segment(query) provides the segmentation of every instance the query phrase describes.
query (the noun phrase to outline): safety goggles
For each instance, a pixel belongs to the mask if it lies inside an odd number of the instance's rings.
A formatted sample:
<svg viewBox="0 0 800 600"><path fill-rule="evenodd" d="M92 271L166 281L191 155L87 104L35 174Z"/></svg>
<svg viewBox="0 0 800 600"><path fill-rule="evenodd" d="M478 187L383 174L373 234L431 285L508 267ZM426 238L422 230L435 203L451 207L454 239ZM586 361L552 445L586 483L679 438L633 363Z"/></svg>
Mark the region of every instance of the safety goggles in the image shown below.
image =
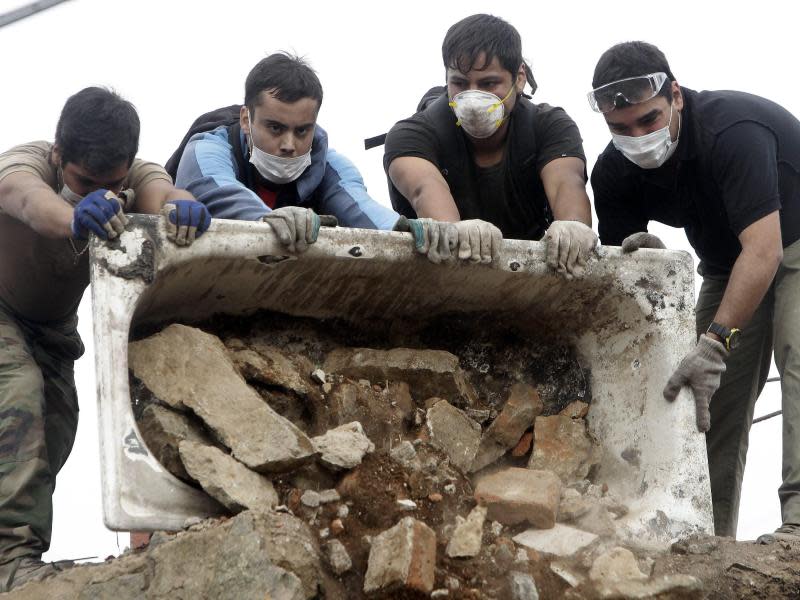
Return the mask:
<svg viewBox="0 0 800 600"><path fill-rule="evenodd" d="M657 72L646 75L627 78L612 82L599 87L588 93L588 99L591 107L595 112L604 113L611 112L616 108L645 102L655 97L660 91L668 77L664 72Z"/></svg>

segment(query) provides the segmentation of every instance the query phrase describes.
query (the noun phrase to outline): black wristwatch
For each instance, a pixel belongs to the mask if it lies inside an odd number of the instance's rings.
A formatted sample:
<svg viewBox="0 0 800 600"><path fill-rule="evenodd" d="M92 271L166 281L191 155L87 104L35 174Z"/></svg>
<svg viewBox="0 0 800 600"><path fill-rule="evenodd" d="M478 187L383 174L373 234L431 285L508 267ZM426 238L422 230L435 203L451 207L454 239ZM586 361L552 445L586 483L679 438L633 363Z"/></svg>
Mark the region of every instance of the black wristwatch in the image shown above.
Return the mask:
<svg viewBox="0 0 800 600"><path fill-rule="evenodd" d="M732 350L738 345L741 332L739 328L733 328L729 329L726 327L715 322L712 322L707 329L707 333L713 333L719 336L722 340L727 350Z"/></svg>

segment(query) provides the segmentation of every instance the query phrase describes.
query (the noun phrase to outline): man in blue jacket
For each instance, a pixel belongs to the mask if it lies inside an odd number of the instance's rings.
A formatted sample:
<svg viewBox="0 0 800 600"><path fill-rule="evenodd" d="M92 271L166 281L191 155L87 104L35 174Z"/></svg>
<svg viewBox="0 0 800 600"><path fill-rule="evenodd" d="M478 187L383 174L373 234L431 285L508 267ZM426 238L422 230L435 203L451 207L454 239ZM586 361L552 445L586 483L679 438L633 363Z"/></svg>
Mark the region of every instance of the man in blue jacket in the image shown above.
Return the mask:
<svg viewBox="0 0 800 600"><path fill-rule="evenodd" d="M417 249L435 262L451 258L458 242L458 233L448 224L425 220L401 220L398 214L374 201L368 194L358 170L347 158L328 147L327 134L316 122L323 95L322 86L314 71L302 60L284 53L275 53L261 60L248 75L245 86L245 104L238 108L238 121L223 125L193 135L182 151L175 181L204 203L214 218L264 221L269 223L281 241L292 252L301 252L316 240L320 223L318 214L334 215L342 226L372 229L404 229L412 232ZM237 110L235 106L217 112Z"/></svg>

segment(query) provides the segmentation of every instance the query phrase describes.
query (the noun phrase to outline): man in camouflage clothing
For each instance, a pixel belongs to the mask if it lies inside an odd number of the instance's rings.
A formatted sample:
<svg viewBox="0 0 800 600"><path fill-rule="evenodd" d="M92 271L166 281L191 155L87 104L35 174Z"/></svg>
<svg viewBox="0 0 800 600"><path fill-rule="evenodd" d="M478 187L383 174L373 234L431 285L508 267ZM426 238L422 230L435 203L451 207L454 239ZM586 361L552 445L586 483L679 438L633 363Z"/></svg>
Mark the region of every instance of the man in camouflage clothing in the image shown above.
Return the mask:
<svg viewBox="0 0 800 600"><path fill-rule="evenodd" d="M125 230L125 211L164 214L170 239L184 246L206 230L211 220L204 206L173 186L170 178L160 166L136 159L140 125L134 106L106 89L87 88L69 98L63 109L56 130L55 143L35 142L15 147L0 155L0 592L53 573L57 566L41 562L41 555L49 548L52 523L52 498L56 476L71 451L77 429L78 405L72 364L85 350L77 331L77 307L89 282L88 239L90 232L104 239L114 239Z"/></svg>

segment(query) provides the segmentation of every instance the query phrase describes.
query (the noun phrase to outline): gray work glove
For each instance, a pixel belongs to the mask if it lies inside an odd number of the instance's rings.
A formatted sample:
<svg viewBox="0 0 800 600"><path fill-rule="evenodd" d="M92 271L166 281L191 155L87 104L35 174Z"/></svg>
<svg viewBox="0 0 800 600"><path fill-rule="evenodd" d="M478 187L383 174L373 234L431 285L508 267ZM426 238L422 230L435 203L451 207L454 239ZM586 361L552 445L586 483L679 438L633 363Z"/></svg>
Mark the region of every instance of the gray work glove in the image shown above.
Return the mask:
<svg viewBox="0 0 800 600"><path fill-rule="evenodd" d="M499 228L489 222L477 219L473 219L454 223L458 238L458 258L464 260L468 259L474 262L489 263L498 260L503 247L503 235Z"/></svg>
<svg viewBox="0 0 800 600"><path fill-rule="evenodd" d="M693 390L696 407L696 419L698 430L705 433L710 427L710 418L709 405L711 397L720 385L721 376L726 370L725 360L729 354L723 344L706 335L701 335L696 347L685 356L668 381L663 391L664 398L671 402L676 398L681 388L685 386Z"/></svg>
<svg viewBox="0 0 800 600"><path fill-rule="evenodd" d="M316 242L321 224L320 218L312 209L294 206L288 206L273 210L262 217L262 221L269 224L283 245L291 252L301 253L306 251L309 244Z"/></svg>
<svg viewBox="0 0 800 600"><path fill-rule="evenodd" d="M598 237L590 227L579 221L560 220L552 223L546 232L544 239L546 243L546 262L548 266L569 279L582 276L590 254L595 250L598 242Z"/></svg>
<svg viewBox="0 0 800 600"><path fill-rule="evenodd" d="M458 241L458 233L453 223L438 221L429 218L409 219L402 215L393 228L393 231L404 232L411 232L416 251L427 256L428 260L435 264L454 259Z"/></svg>
<svg viewBox="0 0 800 600"><path fill-rule="evenodd" d="M637 232L626 237L623 241L621 247L623 253L629 253L641 248L666 249L666 247L662 241L655 235L645 232Z"/></svg>

